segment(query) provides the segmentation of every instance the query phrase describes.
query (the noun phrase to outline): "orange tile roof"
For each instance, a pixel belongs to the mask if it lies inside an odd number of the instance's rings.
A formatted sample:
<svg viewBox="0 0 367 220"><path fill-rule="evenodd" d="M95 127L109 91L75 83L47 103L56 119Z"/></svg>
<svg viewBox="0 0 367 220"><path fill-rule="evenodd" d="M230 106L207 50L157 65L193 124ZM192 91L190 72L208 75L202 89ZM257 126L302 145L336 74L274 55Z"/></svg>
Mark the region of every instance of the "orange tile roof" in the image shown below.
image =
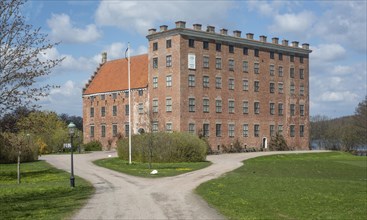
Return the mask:
<svg viewBox="0 0 367 220"><path fill-rule="evenodd" d="M124 59L120 59L108 61L102 65L90 83L86 85L83 95L116 91L127 90L128 88L128 64L127 59L123 58ZM148 83L148 57L147 53L142 55L134 56L130 58L131 62L130 68L131 84L131 89L142 88L147 87Z"/></svg>

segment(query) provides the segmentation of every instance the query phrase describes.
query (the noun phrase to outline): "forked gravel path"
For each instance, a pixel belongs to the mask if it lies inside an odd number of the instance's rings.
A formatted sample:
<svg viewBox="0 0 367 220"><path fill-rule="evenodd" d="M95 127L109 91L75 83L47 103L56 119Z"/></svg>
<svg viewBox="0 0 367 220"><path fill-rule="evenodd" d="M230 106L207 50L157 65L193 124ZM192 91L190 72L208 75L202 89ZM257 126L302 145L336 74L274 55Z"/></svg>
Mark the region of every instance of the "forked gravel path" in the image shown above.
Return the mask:
<svg viewBox="0 0 367 220"><path fill-rule="evenodd" d="M75 219L224 219L225 217L212 208L200 197L192 191L202 183L220 176L225 173L240 167L243 163L241 161L259 156L276 154L293 153L310 153L316 151L293 151L289 152L264 152L232 154L212 155L206 158L214 164L206 168L177 176L153 179L130 176L97 166L91 162L95 160L108 157L108 155L116 156L116 152L96 152L89 154L78 154L74 156L74 174L91 182L96 189L96 192L91 198L84 207L77 212L73 217ZM56 167L70 172L70 155L48 155L41 158L45 160ZM76 188L79 184L76 180Z"/></svg>

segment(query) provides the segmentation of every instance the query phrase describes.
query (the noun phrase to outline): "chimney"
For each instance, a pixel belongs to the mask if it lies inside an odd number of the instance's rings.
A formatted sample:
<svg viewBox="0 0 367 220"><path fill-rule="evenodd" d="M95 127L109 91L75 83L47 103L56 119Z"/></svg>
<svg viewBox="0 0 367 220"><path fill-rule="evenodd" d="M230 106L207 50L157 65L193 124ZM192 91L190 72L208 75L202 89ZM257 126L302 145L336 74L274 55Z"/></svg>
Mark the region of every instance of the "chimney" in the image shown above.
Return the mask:
<svg viewBox="0 0 367 220"><path fill-rule="evenodd" d="M254 34L252 33L247 33L246 35L247 39L253 39Z"/></svg>
<svg viewBox="0 0 367 220"><path fill-rule="evenodd" d="M260 41L262 42L266 42L267 41L267 37L263 35L260 36Z"/></svg>
<svg viewBox="0 0 367 220"><path fill-rule="evenodd" d="M107 61L107 52L103 52L102 55L102 64L106 63Z"/></svg>
<svg viewBox="0 0 367 220"><path fill-rule="evenodd" d="M163 32L163 31L167 31L168 26L166 25L161 25L160 27L160 31Z"/></svg>
<svg viewBox="0 0 367 220"><path fill-rule="evenodd" d="M235 30L234 32L233 30L233 35L236 37L241 37L241 31L237 30Z"/></svg>
<svg viewBox="0 0 367 220"><path fill-rule="evenodd" d="M298 41L293 41L292 44L293 47L298 47L299 43Z"/></svg>
<svg viewBox="0 0 367 220"><path fill-rule="evenodd" d="M211 33L215 33L215 27L213 26L207 26L207 32Z"/></svg>
<svg viewBox="0 0 367 220"><path fill-rule="evenodd" d="M279 38L275 37L272 38L272 43L274 44L278 44L279 42Z"/></svg>
<svg viewBox="0 0 367 220"><path fill-rule="evenodd" d="M303 49L307 49L308 51L309 47L309 44L307 43L303 43L302 46Z"/></svg>
<svg viewBox="0 0 367 220"><path fill-rule="evenodd" d="M227 29L223 28L220 30L220 34L225 35L227 35L228 31Z"/></svg>
<svg viewBox="0 0 367 220"><path fill-rule="evenodd" d="M201 31L202 25L200 24L193 24L194 31L195 30Z"/></svg>
<svg viewBox="0 0 367 220"><path fill-rule="evenodd" d="M176 23L175 21L176 27L177 28L185 28L186 22L184 21L177 21Z"/></svg>
<svg viewBox="0 0 367 220"><path fill-rule="evenodd" d="M149 35L156 33L156 29L154 28L152 28L148 30Z"/></svg>
<svg viewBox="0 0 367 220"><path fill-rule="evenodd" d="M282 45L284 46L288 46L288 40L284 40L286 39L282 40Z"/></svg>

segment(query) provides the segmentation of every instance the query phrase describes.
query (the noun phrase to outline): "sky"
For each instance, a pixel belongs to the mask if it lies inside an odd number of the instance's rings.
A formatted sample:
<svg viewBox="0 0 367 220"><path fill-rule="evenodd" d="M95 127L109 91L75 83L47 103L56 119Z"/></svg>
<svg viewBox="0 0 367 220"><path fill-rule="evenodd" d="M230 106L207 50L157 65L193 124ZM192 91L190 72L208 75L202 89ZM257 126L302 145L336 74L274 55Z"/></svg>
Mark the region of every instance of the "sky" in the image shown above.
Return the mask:
<svg viewBox="0 0 367 220"><path fill-rule="evenodd" d="M333 118L354 114L356 106L367 96L367 74L366 70L367 56L366 36L367 30L366 18L367 0L355 1L203 1L119 1L115 0L97 1L53 1L31 0L24 5L23 12L27 22L35 27L41 27L41 31L47 34L49 39L60 44L44 54L45 58L58 58L65 57L64 61L46 77L38 79L37 84L49 84L61 86L51 90L50 95L39 102L43 109L71 115L82 116L82 89L101 61L101 53L106 51L108 55L108 60L123 58L128 42L130 42L132 55L147 53L148 42L146 36L150 28L159 29L159 25L168 25L169 29L175 27L175 21L186 21L186 27L191 27L195 23L215 26L217 32L222 28L228 29L230 33L234 30L239 30L243 33L254 33L254 39L259 39L259 35L266 35L270 39L274 37L302 43L309 43L312 51L310 55L310 116L323 115Z"/></svg>

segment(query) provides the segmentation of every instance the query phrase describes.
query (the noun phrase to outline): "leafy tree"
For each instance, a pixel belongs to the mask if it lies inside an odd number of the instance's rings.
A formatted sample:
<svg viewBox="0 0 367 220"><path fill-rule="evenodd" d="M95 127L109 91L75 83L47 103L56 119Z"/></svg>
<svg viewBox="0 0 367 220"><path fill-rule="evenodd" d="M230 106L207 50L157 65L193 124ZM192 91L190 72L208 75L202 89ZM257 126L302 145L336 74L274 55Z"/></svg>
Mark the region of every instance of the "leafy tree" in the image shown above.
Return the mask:
<svg viewBox="0 0 367 220"><path fill-rule="evenodd" d="M64 114L60 114L59 117L61 120L68 124L71 122L73 122L76 126L77 129L83 131L83 118L79 116L69 116L68 114L62 113Z"/></svg>
<svg viewBox="0 0 367 220"><path fill-rule="evenodd" d="M23 106L21 107L17 107L13 112L5 114L3 118L0 119L0 131L4 132L8 132L15 133L19 131L19 130L16 125L17 121L22 118L25 117L26 117L34 110L31 110Z"/></svg>
<svg viewBox="0 0 367 220"><path fill-rule="evenodd" d="M0 117L7 112L12 111L20 106L30 106L42 97L47 96L52 86L48 85L42 86L35 85L37 78L47 76L54 67L60 63L63 59L48 59L42 57L47 51L58 44L50 43L45 34L41 33L40 28L33 28L32 25L26 24L26 20L21 12L21 8L26 1L20 0L2 0L0 3L0 90Z"/></svg>
<svg viewBox="0 0 367 220"><path fill-rule="evenodd" d="M271 138L269 145L269 149L273 151L285 151L292 150L292 148L288 147L286 141L282 135L278 133L276 133L276 135Z"/></svg>

